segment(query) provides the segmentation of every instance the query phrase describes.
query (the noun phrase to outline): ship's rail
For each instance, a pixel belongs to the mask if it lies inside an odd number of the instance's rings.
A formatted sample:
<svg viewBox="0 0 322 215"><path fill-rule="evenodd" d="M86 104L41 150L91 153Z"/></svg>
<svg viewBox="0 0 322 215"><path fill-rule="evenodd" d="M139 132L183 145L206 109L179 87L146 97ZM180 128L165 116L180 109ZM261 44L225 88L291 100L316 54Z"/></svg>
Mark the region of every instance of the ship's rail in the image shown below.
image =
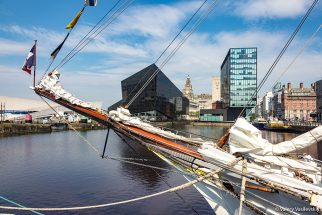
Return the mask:
<svg viewBox="0 0 322 215"><path fill-rule="evenodd" d="M208 140L216 142L220 139L205 136L203 135L198 134L189 132L187 131L177 130L172 128L159 126L158 125L154 125L154 126L159 128L163 130L170 131L176 134L176 135L180 135L188 138L200 138L206 140Z"/></svg>

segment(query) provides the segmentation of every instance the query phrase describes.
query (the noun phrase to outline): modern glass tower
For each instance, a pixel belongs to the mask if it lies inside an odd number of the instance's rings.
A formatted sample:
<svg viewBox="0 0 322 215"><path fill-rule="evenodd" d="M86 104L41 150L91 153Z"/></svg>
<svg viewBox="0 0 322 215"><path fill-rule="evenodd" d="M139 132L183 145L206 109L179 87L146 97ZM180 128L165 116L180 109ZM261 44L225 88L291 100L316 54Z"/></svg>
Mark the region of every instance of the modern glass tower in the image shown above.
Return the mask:
<svg viewBox="0 0 322 215"><path fill-rule="evenodd" d="M255 107L256 103L257 93L256 94L257 86L257 48L230 48L221 66L221 95L226 106L233 108L234 107Z"/></svg>
<svg viewBox="0 0 322 215"><path fill-rule="evenodd" d="M176 116L188 114L189 101L182 93L169 79L161 70L151 81L132 104L129 108L131 113L146 119L153 120L174 119ZM138 72L127 78L121 81L122 93L122 100L111 106L109 110L115 109L122 104L127 104L153 74L158 68L154 63Z"/></svg>

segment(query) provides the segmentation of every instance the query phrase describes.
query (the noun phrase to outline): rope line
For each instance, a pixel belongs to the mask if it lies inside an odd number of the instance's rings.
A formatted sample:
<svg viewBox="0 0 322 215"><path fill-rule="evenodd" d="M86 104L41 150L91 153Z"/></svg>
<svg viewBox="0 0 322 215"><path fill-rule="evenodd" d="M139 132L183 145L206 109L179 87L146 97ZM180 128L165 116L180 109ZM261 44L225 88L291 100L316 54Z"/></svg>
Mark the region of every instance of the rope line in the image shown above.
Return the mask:
<svg viewBox="0 0 322 215"><path fill-rule="evenodd" d="M103 30L104 30L126 10L134 1L135 0L126 0L113 14L106 22L107 22L104 27L103 24L101 28L95 35L93 34L92 34L93 36L86 41L83 46L73 53L68 59L63 62L60 63L59 66L56 66L55 69L59 69L72 59L72 58L84 48L95 38L100 34L101 34ZM119 12L118 13L118 14L115 13ZM94 34L96 32L95 30Z"/></svg>
<svg viewBox="0 0 322 215"><path fill-rule="evenodd" d="M195 213L199 215L197 211L194 209L192 205L185 201L185 199L177 192L174 193L185 203L183 204L185 204L192 209ZM159 171L157 171L153 168L150 169L166 184L169 188L171 188L170 184L157 172ZM121 138L121 137L118 133L118 135L127 145L129 147L138 155L140 155L139 152L136 151L125 139Z"/></svg>
<svg viewBox="0 0 322 215"><path fill-rule="evenodd" d="M98 149L93 146L93 144L92 144L84 137L80 134L80 132L75 129L68 121L64 119L64 122L68 124L73 131L75 131L78 136L93 149L98 155L100 154ZM39 96L51 109L61 117L61 115L46 101L43 97Z"/></svg>
<svg viewBox="0 0 322 215"><path fill-rule="evenodd" d="M151 165L144 164L131 161L132 160L141 160L145 161L146 159L127 158L123 158L113 157L107 155L103 157L108 160L113 160L121 162L135 165L140 166L161 170L177 173L183 175L181 174L188 175L194 175L192 174L191 174L180 172L173 170L155 166ZM71 129L76 132L77 135L87 144L101 157L102 156L99 151L88 139L81 135L81 133L74 128L69 122L64 119L63 120L64 122L68 124ZM45 99L40 96L41 99L56 113L60 116L60 115Z"/></svg>
<svg viewBox="0 0 322 215"><path fill-rule="evenodd" d="M40 80L46 75L50 68L54 62L56 58L57 57L52 58L52 56L49 58L50 62L47 67L43 75L42 74L42 78ZM77 21L74 26L74 27L71 28L68 32L64 41L63 40L63 44L68 36L69 38L69 36L74 29L78 22L79 21ZM84 4L83 8L82 8L81 12L85 12L84 11L87 6L87 5ZM39 84L40 81L37 83Z"/></svg>
<svg viewBox="0 0 322 215"><path fill-rule="evenodd" d="M72 207L68 207L46 208L31 208L33 207L27 208L14 207L6 206L0 206L1 209L14 210L27 210L48 211L62 211L81 210L99 208L107 207L112 206L124 204L138 201L143 200L162 195L168 193L175 192L189 187L199 182L201 182L209 178L223 170L224 169L220 168L219 169L197 178L196 179L191 181L163 191L152 194L139 197L131 199L115 202L103 204L93 205L84 206ZM228 163L227 165L232 166L239 162L242 158L240 157Z"/></svg>
<svg viewBox="0 0 322 215"><path fill-rule="evenodd" d="M216 5L218 4L219 0L215 0L209 7L208 10L203 13L198 19L187 34L185 36L177 45L161 64L159 68L156 70L155 71L145 83L135 95L128 103L126 106L127 107L131 105L135 100L142 92L154 78L159 72L169 61L182 46L184 43L196 29L206 17L210 14Z"/></svg>
<svg viewBox="0 0 322 215"><path fill-rule="evenodd" d="M122 0L118 0L112 7L110 10L108 10L106 14L95 24L92 28L78 43L65 57L61 60L60 64L58 64L58 66L70 56L71 56L72 52L73 52L79 47L83 44L84 44L85 41L89 39L88 38L94 34L101 26L96 29L92 35L91 32L102 22L120 2Z"/></svg>
<svg viewBox="0 0 322 215"><path fill-rule="evenodd" d="M284 76L286 72L287 73L290 68L295 62L297 59L303 52L313 41L317 34L320 30L322 26L322 23L317 29L305 43L299 52L292 61L287 67L281 74L278 78L276 82L273 84L271 88L273 88L277 83L283 76L283 74Z"/></svg>
<svg viewBox="0 0 322 215"><path fill-rule="evenodd" d="M165 53L170 47L179 36L182 32L188 25L193 19L201 9L207 1L208 0L205 0L195 12L186 23L177 34L168 45L160 55L155 61L154 64L156 64L159 60ZM131 91L128 96L129 97L131 97L132 94L139 85L147 75L148 75L152 68L151 67L139 81Z"/></svg>
<svg viewBox="0 0 322 215"><path fill-rule="evenodd" d="M24 208L26 207L18 203L13 201L13 200L8 199L2 196L0 196L0 198L8 202L18 206L22 208ZM43 214L33 210L29 210L32 212L39 215L45 215Z"/></svg>
<svg viewBox="0 0 322 215"><path fill-rule="evenodd" d="M260 90L270 75L273 71L275 67L282 57L297 34L306 20L309 15L315 6L317 4L318 0L314 0L314 1L310 7L309 9L301 20L297 27L294 31L281 51L269 69L263 78L255 91L250 98L247 103L244 107L239 115L239 118L245 111L247 106L249 106L254 98L258 95L257 94Z"/></svg>
<svg viewBox="0 0 322 215"><path fill-rule="evenodd" d="M139 163L131 161L121 158L110 157L104 156L104 158L117 161L126 163L135 165L140 166L147 167L153 169L162 170L176 173L180 174L192 176L193 174L186 173L173 170L160 167L149 165L141 163Z"/></svg>

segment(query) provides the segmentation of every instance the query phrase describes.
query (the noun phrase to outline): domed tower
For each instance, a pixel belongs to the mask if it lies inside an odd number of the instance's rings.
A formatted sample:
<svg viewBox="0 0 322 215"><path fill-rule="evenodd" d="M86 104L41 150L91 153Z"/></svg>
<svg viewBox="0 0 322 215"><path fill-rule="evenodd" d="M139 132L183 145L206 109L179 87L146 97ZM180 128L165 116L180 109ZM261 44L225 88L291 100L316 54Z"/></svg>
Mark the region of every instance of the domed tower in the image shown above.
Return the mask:
<svg viewBox="0 0 322 215"><path fill-rule="evenodd" d="M189 75L188 76L185 83L183 91L183 95L189 99L189 101L192 101L193 99L193 93L191 81Z"/></svg>

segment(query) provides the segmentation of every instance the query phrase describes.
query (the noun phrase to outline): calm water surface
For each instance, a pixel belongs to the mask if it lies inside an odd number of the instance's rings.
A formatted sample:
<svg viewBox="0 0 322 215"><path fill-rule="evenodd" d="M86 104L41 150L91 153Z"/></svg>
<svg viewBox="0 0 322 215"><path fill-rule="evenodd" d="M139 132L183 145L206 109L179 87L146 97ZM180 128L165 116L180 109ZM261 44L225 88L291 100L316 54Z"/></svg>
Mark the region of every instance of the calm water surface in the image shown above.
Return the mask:
<svg viewBox="0 0 322 215"><path fill-rule="evenodd" d="M85 143L72 131L61 132L0 138L0 195L23 205L31 207L65 207L102 204L124 200L158 192L186 182L184 178L178 173L147 168L112 160L101 159L96 152ZM193 188L189 188L174 194L167 194L139 202L105 208L70 212L51 212L43 214L214 214L201 195ZM127 145L113 132L111 132L108 143L107 153L111 156L133 158L144 158L149 159L148 164L170 169L171 167L140 145L134 144ZM225 132L226 128L207 126L182 126L178 128L206 136L218 138ZM81 132L96 148L102 151L106 134L105 130ZM296 134L269 133L264 131L263 135L273 142L278 142L295 137ZM1 211L0 213L31 214L31 212ZM0 205L14 206L1 199L0 199ZM308 152L317 153L317 147L313 148Z"/></svg>

